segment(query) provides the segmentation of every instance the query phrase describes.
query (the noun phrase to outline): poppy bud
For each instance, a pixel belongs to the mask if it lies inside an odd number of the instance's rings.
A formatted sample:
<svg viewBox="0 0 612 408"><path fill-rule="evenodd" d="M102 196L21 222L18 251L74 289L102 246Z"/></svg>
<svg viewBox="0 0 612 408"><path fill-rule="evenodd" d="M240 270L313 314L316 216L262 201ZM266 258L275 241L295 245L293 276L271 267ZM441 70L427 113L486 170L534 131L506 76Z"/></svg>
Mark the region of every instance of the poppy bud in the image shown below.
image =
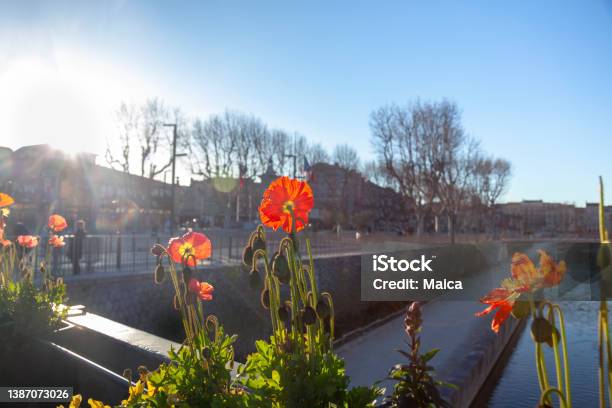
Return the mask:
<svg viewBox="0 0 612 408"><path fill-rule="evenodd" d="M252 245L253 253L261 249L261 250L265 250L266 248L265 242L258 234L254 239Z"/></svg>
<svg viewBox="0 0 612 408"><path fill-rule="evenodd" d="M211 352L210 348L206 347L205 346L202 350L202 355L205 359L209 359L211 356Z"/></svg>
<svg viewBox="0 0 612 408"><path fill-rule="evenodd" d="M260 278L259 273L257 269L251 269L250 273L249 274L249 283L252 288L256 288L259 287L260 283Z"/></svg>
<svg viewBox="0 0 612 408"><path fill-rule="evenodd" d="M279 317L283 322L287 322L290 318L290 306L286 303L279 307L278 312Z"/></svg>
<svg viewBox="0 0 612 408"><path fill-rule="evenodd" d="M265 288L261 293L260 298L261 303L264 308L264 309L268 310L270 307L270 294L269 289Z"/></svg>
<svg viewBox="0 0 612 408"><path fill-rule="evenodd" d="M322 299L320 299L317 303L316 308L316 312L318 316L322 319L327 319L330 315L331 312L330 307L328 303Z"/></svg>
<svg viewBox="0 0 612 408"><path fill-rule="evenodd" d="M142 381L142 382L146 381L146 377L149 373L149 371L146 366L142 365L137 368L137 373L138 371L140 381Z"/></svg>
<svg viewBox="0 0 612 408"><path fill-rule="evenodd" d="M193 305L197 303L198 295L195 293L191 291L187 291L185 294L185 300L186 304L191 305Z"/></svg>
<svg viewBox="0 0 612 408"><path fill-rule="evenodd" d="M413 303L409 306L408 311L415 319L419 319L421 316L421 311L419 302L411 302Z"/></svg>
<svg viewBox="0 0 612 408"><path fill-rule="evenodd" d="M519 299L514 302L511 313L514 318L519 319L529 316L530 312L530 306L528 301Z"/></svg>
<svg viewBox="0 0 612 408"><path fill-rule="evenodd" d="M242 259L244 264L249 267L252 267L253 259L253 251L252 247L249 245L244 248L243 253Z"/></svg>
<svg viewBox="0 0 612 408"><path fill-rule="evenodd" d="M173 298L173 306L175 310L180 310L180 305L178 296L175 294Z"/></svg>
<svg viewBox="0 0 612 408"><path fill-rule="evenodd" d="M122 376L125 378L131 383L132 379L132 370L128 368L126 369L124 369Z"/></svg>
<svg viewBox="0 0 612 408"><path fill-rule="evenodd" d="M293 346L291 341L290 338L286 338L288 339L283 343L280 345L282 351L289 354L290 353L293 351Z"/></svg>
<svg viewBox="0 0 612 408"><path fill-rule="evenodd" d="M556 343L558 344L559 341L561 336L559 331L558 331L556 327L553 326L552 329L553 329L553 333L556 337ZM549 347L553 347L553 336L551 335L550 339L546 341L546 342Z"/></svg>
<svg viewBox="0 0 612 408"><path fill-rule="evenodd" d="M552 332L553 328L549 321L541 317L536 317L532 323L531 328L531 335L534 342L542 343L545 342L552 342Z"/></svg>
<svg viewBox="0 0 612 408"><path fill-rule="evenodd" d="M291 273L290 272L288 261L285 255L277 252L273 258L273 264L272 268L274 273L280 282L287 284L290 282Z"/></svg>
<svg viewBox="0 0 612 408"><path fill-rule="evenodd" d="M254 240L258 235L258 231L257 230L253 232L252 232L249 238L248 242L248 246L250 246L252 247Z"/></svg>
<svg viewBox="0 0 612 408"><path fill-rule="evenodd" d="M317 316L315 310L310 306L306 306L302 311L302 318L303 322L307 325L311 325L315 323L317 319Z"/></svg>
<svg viewBox="0 0 612 408"><path fill-rule="evenodd" d="M155 283L157 284L161 284L165 279L165 269L161 263L159 264L158 264L155 270Z"/></svg>
<svg viewBox="0 0 612 408"><path fill-rule="evenodd" d="M157 244L155 244L151 249L151 254L158 257L162 256L164 249L161 245Z"/></svg>

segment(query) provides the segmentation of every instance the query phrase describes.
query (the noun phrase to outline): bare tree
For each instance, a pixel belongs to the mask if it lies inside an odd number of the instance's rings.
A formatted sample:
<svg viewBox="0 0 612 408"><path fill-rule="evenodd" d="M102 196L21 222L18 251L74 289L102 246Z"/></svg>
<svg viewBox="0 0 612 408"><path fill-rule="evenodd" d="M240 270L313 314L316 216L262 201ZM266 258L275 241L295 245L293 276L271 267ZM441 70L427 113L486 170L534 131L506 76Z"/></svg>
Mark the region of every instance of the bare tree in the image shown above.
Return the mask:
<svg viewBox="0 0 612 408"><path fill-rule="evenodd" d="M372 140L379 162L383 167L391 185L410 201L416 218L417 236L424 231L424 216L429 212L436 216L444 212L448 219L448 227L451 241L455 241L455 232L457 213L466 205L471 179L475 171L475 164L480 153L478 142L466 136L461 124L461 116L457 104L444 100L440 102L417 102L401 107L393 104L380 108L372 113L370 123L372 134Z"/></svg>
<svg viewBox="0 0 612 408"><path fill-rule="evenodd" d="M337 145L334 150L332 156L332 161L339 166L347 170L352 170L356 171L360 166L360 161L359 156L356 150L352 147L346 144Z"/></svg>
<svg viewBox="0 0 612 408"><path fill-rule="evenodd" d="M393 183L391 183L383 165L376 161L372 160L370 161L366 161L362 166L360 171L365 179L379 186L384 187L389 187Z"/></svg>
<svg viewBox="0 0 612 408"><path fill-rule="evenodd" d="M457 215L467 206L470 195L470 184L476 171L477 165L479 161L480 150L478 142L473 139L469 139L461 140L464 135L458 134L456 142L452 142L445 154L447 160L443 171L439 189L440 199L447 217L448 223L448 230L451 243L455 242L457 219ZM458 130L456 129L457 133L463 133Z"/></svg>
<svg viewBox="0 0 612 408"><path fill-rule="evenodd" d="M488 157L489 158L481 158L476 164L472 188L474 196L474 205L476 211L478 211L479 219L485 216L490 219L489 226L490 228L494 222L490 218L498 199L501 197L508 187L511 174L511 165L507 160L498 158L496 159Z"/></svg>
<svg viewBox="0 0 612 408"><path fill-rule="evenodd" d="M141 124L137 137L140 149L140 175L144 177L148 173L149 178L153 178L164 171L172 165L172 159L171 154L169 149L171 145L167 143L167 132L164 132L163 124L169 121L169 112L163 101L157 98L150 98L142 105L140 114ZM166 163L158 167L157 161L162 155L169 157L163 161Z"/></svg>
<svg viewBox="0 0 612 408"><path fill-rule="evenodd" d="M372 136L372 143L379 162L383 167L389 179L395 188L409 201L414 211L416 222L416 236L422 235L424 227L424 218L428 202L423 192L423 173L420 164L422 160L418 157L423 151L418 149L419 141L418 123L413 120L415 115L410 107L404 109L392 104L380 108L372 112L370 119L370 125Z"/></svg>
<svg viewBox="0 0 612 408"><path fill-rule="evenodd" d="M162 173L172 165L172 132L164 129L163 124L169 122L177 123L177 133L180 143L186 134L186 121L179 108L170 109L159 98L150 98L141 105L127 104L123 101L115 114L118 128L118 146L113 148L112 143L107 142L106 160L113 169L118 167L125 172L133 171L131 160L134 159L138 161L138 168L135 172L143 177L154 178ZM119 154L114 153L118 150Z"/></svg>
<svg viewBox="0 0 612 408"><path fill-rule="evenodd" d="M115 120L118 131L118 146L113 148L111 141L107 139L107 147L105 155L106 161L111 167L116 169L117 165L122 172L130 173L130 164L131 144L138 131L139 121L139 112L135 105L122 102L119 107L115 112ZM114 153L117 149L120 151L119 156Z"/></svg>
<svg viewBox="0 0 612 408"><path fill-rule="evenodd" d="M271 140L273 151L272 160L273 158L273 166L279 174L288 174L289 170L290 162L288 155L291 154L292 142L288 133L283 130L275 129L271 131Z"/></svg>
<svg viewBox="0 0 612 408"><path fill-rule="evenodd" d="M306 153L306 157L308 161L311 165L318 163L330 163L330 157L328 153L322 145L318 143L309 146Z"/></svg>
<svg viewBox="0 0 612 408"><path fill-rule="evenodd" d="M227 130L224 116L212 115L208 120L204 121L197 119L193 122L189 147L192 159L191 164L192 172L202 175L206 178L231 177L234 164L234 158L236 147L236 141L232 138Z"/></svg>

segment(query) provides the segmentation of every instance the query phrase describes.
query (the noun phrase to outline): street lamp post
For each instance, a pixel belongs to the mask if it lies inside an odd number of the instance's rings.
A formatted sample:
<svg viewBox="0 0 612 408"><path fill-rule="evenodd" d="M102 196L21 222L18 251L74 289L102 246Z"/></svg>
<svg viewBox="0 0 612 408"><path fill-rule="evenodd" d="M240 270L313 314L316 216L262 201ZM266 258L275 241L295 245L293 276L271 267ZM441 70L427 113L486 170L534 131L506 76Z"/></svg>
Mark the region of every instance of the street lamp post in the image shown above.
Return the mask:
<svg viewBox="0 0 612 408"><path fill-rule="evenodd" d="M172 158L171 177L172 177L171 184L171 222L170 226L171 230L171 233L174 233L176 225L175 214L175 202L176 168L176 158L186 156L185 153L176 154L177 134L177 126L176 122L171 124L165 124L162 126L171 127L173 128Z"/></svg>

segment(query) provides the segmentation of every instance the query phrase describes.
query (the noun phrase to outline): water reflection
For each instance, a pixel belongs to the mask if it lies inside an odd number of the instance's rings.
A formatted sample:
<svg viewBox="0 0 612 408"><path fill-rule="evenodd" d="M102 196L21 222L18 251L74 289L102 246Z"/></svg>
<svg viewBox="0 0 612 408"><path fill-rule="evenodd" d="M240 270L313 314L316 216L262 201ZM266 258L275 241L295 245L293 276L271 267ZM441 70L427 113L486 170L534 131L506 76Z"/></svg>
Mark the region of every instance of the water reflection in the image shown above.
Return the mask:
<svg viewBox="0 0 612 408"><path fill-rule="evenodd" d="M572 399L574 406L581 407L598 407L598 357L597 334L597 315L599 307L599 302L591 301L558 302L564 311L568 342ZM537 407L539 396L539 389L537 375L535 369L534 345L529 334L529 322L519 339L514 351L510 357L502 374L483 406L498 408ZM553 350L546 346L546 362L551 384L555 383Z"/></svg>

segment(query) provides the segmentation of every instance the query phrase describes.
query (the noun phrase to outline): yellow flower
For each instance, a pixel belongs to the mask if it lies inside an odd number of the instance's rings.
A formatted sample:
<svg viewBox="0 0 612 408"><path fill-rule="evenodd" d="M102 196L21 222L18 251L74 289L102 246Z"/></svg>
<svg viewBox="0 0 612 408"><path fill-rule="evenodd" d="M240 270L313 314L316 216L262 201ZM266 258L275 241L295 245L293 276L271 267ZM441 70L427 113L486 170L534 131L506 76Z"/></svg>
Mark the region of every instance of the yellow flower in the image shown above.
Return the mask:
<svg viewBox="0 0 612 408"><path fill-rule="evenodd" d="M104 403L100 401L94 400L90 398L89 400L88 398L88 403L90 407L91 408L112 408L108 405L105 405Z"/></svg>
<svg viewBox="0 0 612 408"><path fill-rule="evenodd" d="M150 398L151 397L155 394L156 389L153 384L149 381L147 381L147 394Z"/></svg>
<svg viewBox="0 0 612 408"><path fill-rule="evenodd" d="M79 394L77 394L72 397L72 398L69 405L69 408L79 408L81 404L82 400L82 396Z"/></svg>
<svg viewBox="0 0 612 408"><path fill-rule="evenodd" d="M125 406L132 402L133 402L138 399L139 395L140 397L144 391L144 383L139 380L138 380L134 386L129 386L129 395L127 400L122 400L122 405Z"/></svg>
<svg viewBox="0 0 612 408"><path fill-rule="evenodd" d="M10 214L10 209L8 208L1 208L0 211L0 215L6 217L8 217Z"/></svg>

